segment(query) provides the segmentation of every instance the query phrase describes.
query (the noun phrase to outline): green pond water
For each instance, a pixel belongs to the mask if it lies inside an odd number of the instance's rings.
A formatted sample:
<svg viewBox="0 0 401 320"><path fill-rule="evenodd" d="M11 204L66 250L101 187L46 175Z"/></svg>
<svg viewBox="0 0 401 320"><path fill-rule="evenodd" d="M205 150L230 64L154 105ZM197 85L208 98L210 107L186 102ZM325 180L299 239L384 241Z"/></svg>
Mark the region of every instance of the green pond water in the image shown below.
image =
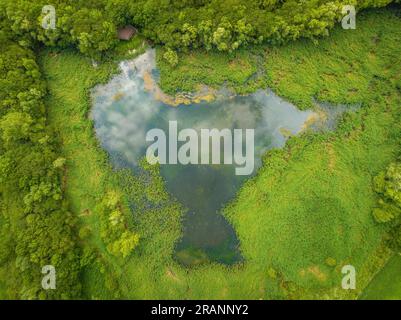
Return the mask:
<svg viewBox="0 0 401 320"><path fill-rule="evenodd" d="M157 79L154 50L150 50L133 60L120 63L121 73L104 85L98 85L92 91L93 108L92 113L96 134L102 146L108 153L115 168L128 167L135 171L139 159L146 155L146 148L153 142L146 142L145 136L148 130L155 128L164 129L167 135L169 121L175 120L178 124L178 130L188 128L197 129L254 129L255 134L255 173L261 164L261 157L268 149L284 147L289 134L296 134L301 131L305 123L314 113L310 111L300 111L293 105L285 101L269 90L261 90L247 96L231 96L222 92L215 101L197 103L172 107L156 99L155 95L145 89L144 73L149 72ZM170 194L180 201L186 210L183 222L183 237L176 245L176 259L184 264L189 265L210 260L227 264L232 264L241 260L238 240L232 227L220 212L223 207L233 198L241 185L249 176L235 175L235 165L167 165L161 165L161 173L166 183L166 187Z"/></svg>

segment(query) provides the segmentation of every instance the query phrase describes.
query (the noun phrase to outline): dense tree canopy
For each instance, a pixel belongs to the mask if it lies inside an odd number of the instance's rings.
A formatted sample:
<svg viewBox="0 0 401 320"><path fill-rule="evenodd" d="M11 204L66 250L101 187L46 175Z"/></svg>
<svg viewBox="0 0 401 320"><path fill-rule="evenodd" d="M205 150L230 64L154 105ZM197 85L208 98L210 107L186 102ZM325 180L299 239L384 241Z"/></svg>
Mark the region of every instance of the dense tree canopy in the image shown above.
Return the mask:
<svg viewBox="0 0 401 320"><path fill-rule="evenodd" d="M75 44L83 53L96 57L105 52L116 44L116 29L128 23L133 24L141 30L145 37L176 50L203 47L209 50L213 48L222 51L231 51L248 44L265 42L280 43L302 37L314 38L328 34L330 29L343 17L342 9L344 5L349 5L350 1L334 0L288 0L284 1L268 0L142 0L135 1L117 0L82 1L66 0L53 2L56 9L56 28L44 30L40 25L44 15L41 9L48 3L43 0L33 2L25 0L15 1L6 0L0 7L10 24L5 26L11 32L19 37L20 44L26 45L38 40L46 45L66 47ZM399 0L354 0L357 10L370 7L380 7Z"/></svg>
<svg viewBox="0 0 401 320"><path fill-rule="evenodd" d="M379 195L379 199L377 207L373 211L373 215L377 222L384 223L392 221L394 223L399 223L399 218L401 211L401 164L397 162L398 163L391 163L387 169L379 174L374 180L374 184L375 190Z"/></svg>
<svg viewBox="0 0 401 320"><path fill-rule="evenodd" d="M12 298L70 298L79 296L80 288L78 279L79 265L79 254L73 230L75 222L64 201L60 179L63 168L56 154L52 134L46 125L46 113L42 99L45 93L45 85L41 79L39 69L32 51L13 42L4 32L0 32L0 158L0 201L2 214L0 219L1 239L0 273L2 279L6 281ZM56 266L59 286L64 289L57 291L44 291L41 287L41 268L46 265Z"/></svg>

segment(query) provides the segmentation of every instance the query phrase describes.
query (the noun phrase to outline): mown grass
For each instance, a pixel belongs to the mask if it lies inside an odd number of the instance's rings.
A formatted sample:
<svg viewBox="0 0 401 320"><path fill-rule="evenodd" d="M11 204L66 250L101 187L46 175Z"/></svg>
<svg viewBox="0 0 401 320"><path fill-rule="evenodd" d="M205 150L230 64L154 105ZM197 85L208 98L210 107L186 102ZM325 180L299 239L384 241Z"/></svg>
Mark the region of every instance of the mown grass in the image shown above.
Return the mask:
<svg viewBox="0 0 401 320"><path fill-rule="evenodd" d="M401 268L401 255L394 255L384 267L374 278L372 281L364 291L358 299L365 300L380 300L384 299L389 300L401 300L401 276L400 272Z"/></svg>
<svg viewBox="0 0 401 320"><path fill-rule="evenodd" d="M301 41L278 48L266 47L252 49L258 57L241 52L235 55L235 67L229 70L233 57L217 54L195 53L181 57L177 69L168 68L159 58L162 86L171 92L176 88L192 91L199 83L214 86L225 83L241 93L268 84L278 93L303 108L311 107L313 98L334 103L362 103L361 110L346 116L335 133L309 134L292 138L284 149L268 153L258 174L244 185L235 201L224 212L237 230L245 263L229 268L221 265L211 264L189 269L183 268L172 259L175 242L181 233L179 210L166 200L165 209L144 213L133 210L132 224L142 235L139 248L127 260L117 259L107 253L98 234L97 204L109 189L131 198L141 196L134 179L126 177L124 185L111 168L105 152L98 146L88 114L90 107L88 91L95 83L106 80L115 70L115 63L103 63L95 70L88 60L73 52L54 53L47 51L42 54L42 66L49 84L48 108L50 122L57 132L67 164L65 185L68 199L82 226L91 226L93 237L81 243L84 248L89 246L99 253L98 261L89 265L83 275L85 296L99 298L112 297L162 299L170 298L247 299L290 298L355 298L392 253L382 244L383 228L374 223L370 212L377 199L372 189L372 178L399 154L400 120L400 67L399 62L401 22L390 9L369 12L358 16L358 29L354 31L336 29L330 37L315 45L310 41ZM357 291L341 290L341 267L345 264L353 264L358 271ZM328 257L336 259L336 266L330 266L325 262ZM163 188L161 181L154 188Z"/></svg>

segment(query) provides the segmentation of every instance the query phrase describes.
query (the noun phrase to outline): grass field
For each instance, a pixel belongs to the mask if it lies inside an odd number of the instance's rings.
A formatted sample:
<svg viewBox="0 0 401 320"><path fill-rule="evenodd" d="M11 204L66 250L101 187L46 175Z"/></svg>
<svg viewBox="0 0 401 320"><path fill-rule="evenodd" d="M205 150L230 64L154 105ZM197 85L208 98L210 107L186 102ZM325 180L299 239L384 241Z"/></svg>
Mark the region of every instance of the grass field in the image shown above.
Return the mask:
<svg viewBox="0 0 401 320"><path fill-rule="evenodd" d="M308 138L294 139L286 150L267 157L266 162L257 178L244 187L235 204L228 212L243 243L243 249L249 260L260 259L266 264L271 264L286 274L286 279L308 286L334 285L339 276L338 267L347 264L353 264L358 269L362 269L369 256L380 243L381 233L369 213L376 200L371 187L371 178L399 153L399 112L400 100L394 84L399 80L400 67L397 63L397 40L401 33L391 28L400 23L400 19L386 20L387 11L374 14L368 14L359 18L359 29L349 32L336 29L330 39L324 40L316 47L301 41L281 48L267 49L266 69L269 75L268 84L278 93L302 108L312 107L312 97L321 101L350 104L362 103L362 109L342 123L336 133ZM337 268L329 267L324 263L329 256L337 261ZM258 230L249 234L250 227L256 225ZM365 23L373 28L364 28ZM262 241L260 234L266 234ZM259 253L267 250L264 256ZM392 85L394 93L390 94Z"/></svg>
<svg viewBox="0 0 401 320"><path fill-rule="evenodd" d="M363 292L359 298L359 299L364 300L379 300L383 299L394 300L401 300L401 256L397 254L393 256L379 273L375 276L371 282Z"/></svg>
<svg viewBox="0 0 401 320"><path fill-rule="evenodd" d="M159 59L162 86L170 93L176 88L191 90L201 83L216 87L224 83L241 93L268 85L279 94L303 108L311 107L313 98L333 103L363 103L360 110L345 117L336 132L316 134L307 133L300 137L291 139L284 149L268 153L259 174L244 185L235 201L224 212L237 231L245 263L229 268L222 265L211 264L189 269L180 266L172 258L174 245L181 233L179 208L165 194L161 181L157 182L156 198L151 190L140 191L134 176L121 183L121 173L113 171L104 152L98 145L88 114L90 109L89 89L99 82L106 81L115 70L114 62L104 63L94 70L89 60L73 52L43 52L41 56L42 67L49 85L48 105L49 120L62 144L62 154L68 160L64 186L73 211L80 219L81 227L90 227L92 236L81 243L82 247L97 253L96 260L88 264L82 276L85 296L96 298L195 298L222 299L321 298L356 298L377 271L384 265L392 253L383 245L382 238L385 230L373 221L371 211L377 200L372 188L372 178L399 154L401 88L399 57L401 49L401 21L390 8L358 15L358 29L353 32L336 28L330 37L322 40L316 45L309 41L300 41L278 48L266 46L252 49L252 55L242 51L232 56L200 52L180 57L180 64L173 70ZM133 196L140 206L141 191L154 202L162 201L162 209L146 212L132 212L131 227L141 234L140 246L128 259L117 259L107 253L98 233L99 227L97 205L111 189L127 199ZM352 264L358 269L357 291L341 290L341 267L345 264ZM335 265L327 265L327 258L335 258ZM125 214L131 215L125 201Z"/></svg>

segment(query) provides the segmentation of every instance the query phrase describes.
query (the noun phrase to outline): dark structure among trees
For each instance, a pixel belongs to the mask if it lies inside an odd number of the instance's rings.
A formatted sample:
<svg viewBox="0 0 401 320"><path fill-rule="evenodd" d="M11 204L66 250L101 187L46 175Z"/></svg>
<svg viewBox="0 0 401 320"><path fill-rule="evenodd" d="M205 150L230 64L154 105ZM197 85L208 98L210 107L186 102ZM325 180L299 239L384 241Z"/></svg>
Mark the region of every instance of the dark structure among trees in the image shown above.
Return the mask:
<svg viewBox="0 0 401 320"><path fill-rule="evenodd" d="M118 32L118 38L121 40L129 40L136 34L137 30L132 25L128 25L124 27L119 29Z"/></svg>

